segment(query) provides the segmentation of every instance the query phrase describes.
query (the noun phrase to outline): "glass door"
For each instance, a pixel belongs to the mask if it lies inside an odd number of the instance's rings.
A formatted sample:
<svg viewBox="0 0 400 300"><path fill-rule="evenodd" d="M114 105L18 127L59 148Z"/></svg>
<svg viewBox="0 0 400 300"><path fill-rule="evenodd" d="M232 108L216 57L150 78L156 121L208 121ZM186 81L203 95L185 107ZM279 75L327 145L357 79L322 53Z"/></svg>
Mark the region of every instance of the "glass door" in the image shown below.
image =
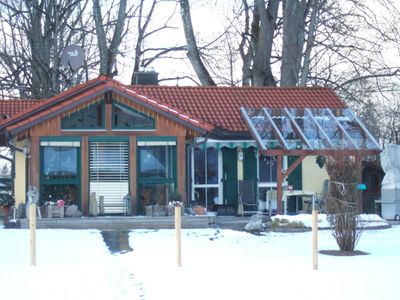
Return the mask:
<svg viewBox="0 0 400 300"><path fill-rule="evenodd" d="M215 147L210 147L206 149L195 148L193 152L193 159L192 178L194 179L194 183L192 193L192 199L194 199L196 205L200 205L207 208L207 210L214 210L214 206L222 203L220 195L220 189L219 180L220 176L219 171L220 170L219 163L219 152Z"/></svg>

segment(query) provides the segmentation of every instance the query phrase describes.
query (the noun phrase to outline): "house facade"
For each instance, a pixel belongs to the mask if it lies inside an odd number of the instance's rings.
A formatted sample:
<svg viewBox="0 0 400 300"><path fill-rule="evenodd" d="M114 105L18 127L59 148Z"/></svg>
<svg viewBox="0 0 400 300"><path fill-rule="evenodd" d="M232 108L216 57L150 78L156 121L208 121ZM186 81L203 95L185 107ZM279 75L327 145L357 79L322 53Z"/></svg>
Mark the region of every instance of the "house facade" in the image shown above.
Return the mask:
<svg viewBox="0 0 400 300"><path fill-rule="evenodd" d="M281 199L284 187L291 186L296 190L322 192L324 180L328 178L324 169L316 164L316 155L329 155L336 151L345 151L358 158L379 152L379 146L367 130L330 88L175 87L148 85L126 86L110 78L99 77L47 100L37 101L7 100L1 103L3 119L0 123L0 145L14 149L14 191L17 203L25 203L28 185L39 189L40 204L61 199L80 208L84 215L89 215L90 195L102 200L105 215L120 214L145 215L147 206L166 205L180 194L186 205L198 204L212 211L223 205L239 209L239 181L248 181L258 200L265 200L268 189L277 190ZM350 120L342 124L341 117ZM278 200L278 210L283 209Z"/></svg>

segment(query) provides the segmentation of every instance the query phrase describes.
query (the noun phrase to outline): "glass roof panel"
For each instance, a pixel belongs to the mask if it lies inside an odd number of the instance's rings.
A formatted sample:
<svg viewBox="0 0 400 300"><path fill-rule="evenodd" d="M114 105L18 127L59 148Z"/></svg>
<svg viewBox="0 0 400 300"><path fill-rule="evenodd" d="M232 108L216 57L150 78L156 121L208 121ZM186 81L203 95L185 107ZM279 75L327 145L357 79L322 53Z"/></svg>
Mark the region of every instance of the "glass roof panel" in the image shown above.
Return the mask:
<svg viewBox="0 0 400 300"><path fill-rule="evenodd" d="M310 145L315 149L328 149L333 147L329 142L329 140L322 130L316 123L313 119L311 115L304 109L298 109L292 108L287 110L292 114L294 120L302 131L302 132L307 139Z"/></svg>
<svg viewBox="0 0 400 300"><path fill-rule="evenodd" d="M346 131L351 138L354 144L360 149L375 149L379 146L375 140L366 128L357 120L353 114L350 109L343 109L341 110L336 110L336 116L339 122Z"/></svg>
<svg viewBox="0 0 400 300"><path fill-rule="evenodd" d="M284 109L266 109L271 116L276 126L279 130L282 136L285 140L290 150L297 149L310 149L307 144L302 142L300 135L298 134L294 125L290 119L290 116L286 113Z"/></svg>
<svg viewBox="0 0 400 300"><path fill-rule="evenodd" d="M312 113L313 117L316 121L321 127L332 143L335 149L354 149L354 145L344 131L342 130L332 114L330 113L329 109L310 109L311 113Z"/></svg>
<svg viewBox="0 0 400 300"><path fill-rule="evenodd" d="M283 148L278 139L273 128L272 124L262 110L246 109L246 111L253 125L261 139L263 143L267 149L281 149Z"/></svg>
<svg viewBox="0 0 400 300"><path fill-rule="evenodd" d="M299 149L308 150L336 150L340 149L367 150L379 150L380 146L371 134L353 112L349 109L338 109L332 110L327 108L319 109L303 108L305 109L291 108L274 109L268 108L257 109L249 108L241 108L242 114L249 128L260 146L264 149L280 149L295 150Z"/></svg>

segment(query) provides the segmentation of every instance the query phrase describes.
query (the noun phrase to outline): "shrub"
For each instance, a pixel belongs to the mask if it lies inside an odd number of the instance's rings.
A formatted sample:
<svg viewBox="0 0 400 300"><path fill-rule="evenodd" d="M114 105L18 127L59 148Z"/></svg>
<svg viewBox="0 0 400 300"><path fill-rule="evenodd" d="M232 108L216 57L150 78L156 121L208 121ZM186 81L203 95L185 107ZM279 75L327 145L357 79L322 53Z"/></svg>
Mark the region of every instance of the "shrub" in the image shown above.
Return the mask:
<svg viewBox="0 0 400 300"><path fill-rule="evenodd" d="M333 160L329 160L326 166L329 177L330 175L329 189L326 206L327 218L334 237L339 247L340 251L354 251L356 245L361 235L361 230L359 230L358 204L357 201L357 182L356 167L354 162L350 157L338 156Z"/></svg>

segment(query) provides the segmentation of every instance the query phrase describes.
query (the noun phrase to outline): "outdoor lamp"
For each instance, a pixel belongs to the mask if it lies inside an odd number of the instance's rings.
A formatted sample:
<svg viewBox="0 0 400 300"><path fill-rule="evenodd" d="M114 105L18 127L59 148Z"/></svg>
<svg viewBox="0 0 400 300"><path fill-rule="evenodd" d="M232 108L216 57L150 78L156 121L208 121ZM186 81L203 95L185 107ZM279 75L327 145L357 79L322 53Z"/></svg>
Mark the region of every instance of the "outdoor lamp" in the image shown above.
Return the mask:
<svg viewBox="0 0 400 300"><path fill-rule="evenodd" d="M39 196L38 192L36 188L37 187L31 186L30 185L28 191L27 195L30 203L32 204L36 204L38 200Z"/></svg>

